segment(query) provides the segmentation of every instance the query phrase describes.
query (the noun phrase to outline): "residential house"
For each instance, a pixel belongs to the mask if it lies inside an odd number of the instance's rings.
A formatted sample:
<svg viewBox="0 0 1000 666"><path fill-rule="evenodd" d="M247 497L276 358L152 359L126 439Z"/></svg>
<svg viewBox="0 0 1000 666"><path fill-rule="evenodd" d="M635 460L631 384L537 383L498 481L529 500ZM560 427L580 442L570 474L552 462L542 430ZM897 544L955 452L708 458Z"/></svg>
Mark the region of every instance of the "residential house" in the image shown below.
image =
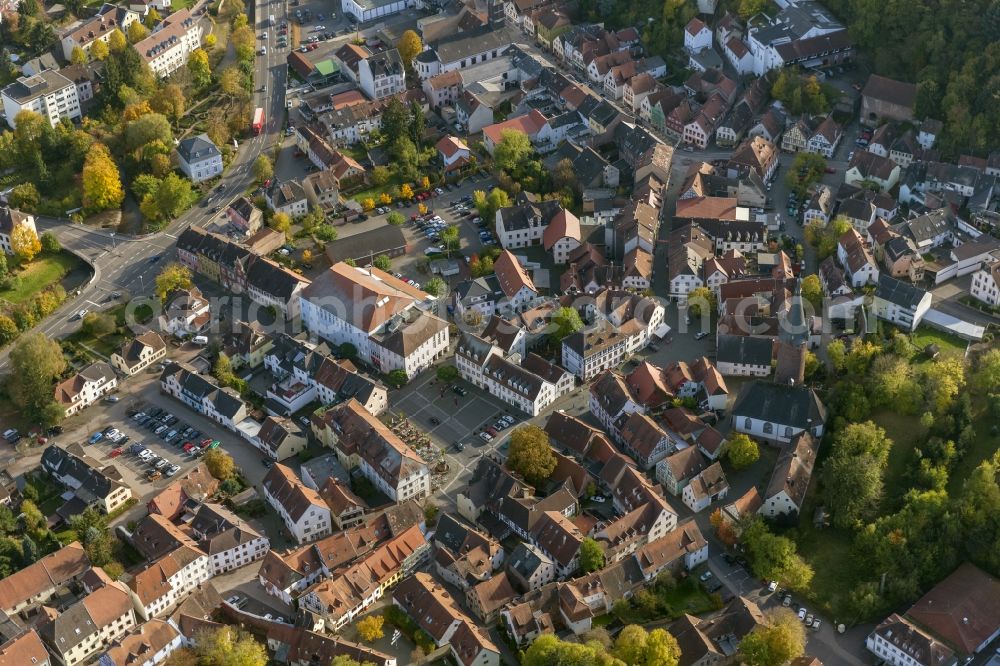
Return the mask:
<svg viewBox="0 0 1000 666"><path fill-rule="evenodd" d="M81 117L81 109L76 84L55 70L45 70L33 76L22 76L12 83L0 90L0 98L8 125L14 130L17 114L26 110L34 111L43 117L53 127L64 118L75 120Z"/></svg>
<svg viewBox="0 0 1000 666"><path fill-rule="evenodd" d="M418 525L414 525L376 548L330 578L314 584L298 599L301 607L319 616L323 620L323 625L333 631L340 629L381 598L389 590L427 561L431 553L431 549Z"/></svg>
<svg viewBox="0 0 1000 666"><path fill-rule="evenodd" d="M330 509L317 492L305 486L293 471L280 463L275 463L265 476L261 486L265 498L283 520L291 536L300 544L322 538L330 534L332 521Z"/></svg>
<svg viewBox="0 0 1000 666"><path fill-rule="evenodd" d="M845 184L860 186L867 183L876 186L881 191L889 191L899 182L901 169L899 165L888 159L866 151L857 150L851 159L845 172Z"/></svg>
<svg viewBox="0 0 1000 666"><path fill-rule="evenodd" d="M191 53L200 48L203 34L203 22L185 7L170 14L144 39L134 44L135 49L157 77L165 78L182 67L186 66Z"/></svg>
<svg viewBox="0 0 1000 666"><path fill-rule="evenodd" d="M833 120L832 116L827 116L817 127L806 143L805 150L808 152L819 154L831 160L843 136L843 129L841 125Z"/></svg>
<svg viewBox="0 0 1000 666"><path fill-rule="evenodd" d="M321 209L327 213L334 211L340 202L340 180L331 168L308 174L302 179L302 188L304 192L309 206Z"/></svg>
<svg viewBox="0 0 1000 666"><path fill-rule="evenodd" d="M403 502L408 499L424 499L430 495L430 471L425 461L384 424L371 414L356 400L352 398L313 418L313 431L324 444L333 448L345 469L357 469L382 492L395 502Z"/></svg>
<svg viewBox="0 0 1000 666"><path fill-rule="evenodd" d="M519 38L519 32L513 27L495 27L490 24L481 27L453 33L432 41L424 45L424 51L415 58L414 67L421 81L432 76L448 71L461 69L503 56Z"/></svg>
<svg viewBox="0 0 1000 666"><path fill-rule="evenodd" d="M280 182L274 177L270 187L265 190L265 199L269 207L275 213L283 213L294 219L307 213L309 205L307 196L303 187L297 180L289 180Z"/></svg>
<svg viewBox="0 0 1000 666"><path fill-rule="evenodd" d="M11 239L15 230L22 225L37 235L34 216L16 209L3 206L0 209L0 248L7 254L13 254L13 248L11 243Z"/></svg>
<svg viewBox="0 0 1000 666"><path fill-rule="evenodd" d="M32 664L32 666L54 666L50 656L35 629L30 629L4 640L0 647L0 665L5 666L19 666L23 664Z"/></svg>
<svg viewBox="0 0 1000 666"><path fill-rule="evenodd" d="M81 599L49 617L38 628L39 635L55 658L65 666L73 666L84 663L103 647L122 636L136 625L136 614L128 590L125 585L104 576L100 587L91 591Z"/></svg>
<svg viewBox="0 0 1000 666"><path fill-rule="evenodd" d="M504 559L504 552L498 541L491 536L469 526L450 514L445 514L440 517L434 534L435 558L435 568L444 579L464 592L493 576L493 572L502 566Z"/></svg>
<svg viewBox="0 0 1000 666"><path fill-rule="evenodd" d="M712 47L712 31L699 18L695 17L685 26L684 45L685 49L692 53L697 53Z"/></svg>
<svg viewBox="0 0 1000 666"><path fill-rule="evenodd" d="M754 57L747 44L744 40L735 35L728 38L722 45L722 50L723 54L730 63L737 74L741 76L746 76L752 73L754 68Z"/></svg>
<svg viewBox="0 0 1000 666"><path fill-rule="evenodd" d="M652 581L661 573L665 571L674 574L692 570L708 560L708 544L695 521L690 521L675 527L666 534L646 544L635 553L634 560L641 573L643 580Z"/></svg>
<svg viewBox="0 0 1000 666"><path fill-rule="evenodd" d="M521 542L506 560L506 573L517 589L526 592L535 591L555 581L557 576L557 572L555 562L537 547L529 543Z"/></svg>
<svg viewBox="0 0 1000 666"><path fill-rule="evenodd" d="M376 268L364 269L341 262L335 264L301 292L302 321L308 330L335 345L350 343L357 349L359 359L385 373L399 368L412 377L443 356L449 347L447 323L428 311L431 296Z"/></svg>
<svg viewBox="0 0 1000 666"><path fill-rule="evenodd" d="M894 613L882 621L866 638L864 646L878 658L890 666L957 666L958 662L952 649L920 628L907 618Z"/></svg>
<svg viewBox="0 0 1000 666"><path fill-rule="evenodd" d="M564 209L557 200L550 200L537 202L528 201L496 210L495 228L497 236L501 246L506 249L519 248L541 244L547 228Z"/></svg>
<svg viewBox="0 0 1000 666"><path fill-rule="evenodd" d="M91 364L79 372L57 384L54 393L55 401L63 407L66 416L72 416L98 401L102 397L114 391L118 385L118 378L111 366L106 363L99 361Z"/></svg>
<svg viewBox="0 0 1000 666"><path fill-rule="evenodd" d="M554 263L558 265L565 264L572 252L580 246L581 242L580 221L574 214L563 208L552 217L542 235L542 244L546 251L552 254Z"/></svg>
<svg viewBox="0 0 1000 666"><path fill-rule="evenodd" d="M697 447L690 446L678 450L656 464L656 480L663 485L667 492L675 496L682 496L685 487L704 470L709 467L709 463Z"/></svg>
<svg viewBox="0 0 1000 666"><path fill-rule="evenodd" d="M120 349L111 355L111 365L125 375L133 375L166 357L166 345L161 337L154 331L147 331L124 343Z"/></svg>
<svg viewBox="0 0 1000 666"><path fill-rule="evenodd" d="M505 131L517 131L526 135L534 142L538 140L541 131L547 124L547 118L536 109L532 109L528 114L520 116L487 126L482 128L484 146L489 154L493 155L495 149Z"/></svg>
<svg viewBox="0 0 1000 666"><path fill-rule="evenodd" d="M132 23L141 19L140 14L127 8L114 5L107 4L100 7L97 14L88 20L72 24L63 32L59 36L64 62L72 62L72 51L78 46L89 55L90 50L95 42L101 41L107 44L111 35L117 29L126 34L129 27Z"/></svg>
<svg viewBox="0 0 1000 666"><path fill-rule="evenodd" d="M47 603L63 586L80 581L85 574L91 570L91 564L84 547L75 541L43 557L36 562L0 579L0 609L10 616L34 605Z"/></svg>
<svg viewBox="0 0 1000 666"><path fill-rule="evenodd" d="M397 49L392 48L369 56L359 61L359 86L370 99L377 100L404 92L406 88L404 64Z"/></svg>
<svg viewBox="0 0 1000 666"><path fill-rule="evenodd" d="M197 542L200 549L209 556L212 575L220 575L263 558L270 549L269 539L256 531L247 523L219 504L202 503L193 512L193 516L187 524L189 532Z"/></svg>
<svg viewBox="0 0 1000 666"><path fill-rule="evenodd" d="M990 306L996 307L1000 306L1000 262L993 262L995 263L985 265L982 269L973 274L970 290L970 294L975 298Z"/></svg>
<svg viewBox="0 0 1000 666"><path fill-rule="evenodd" d="M69 490L72 497L65 506L81 514L86 508L95 507L101 514L108 515L125 505L132 496L131 488L126 484L117 468L113 465L102 466L100 462L87 455L79 444L70 444L66 449L50 443L43 453L41 461L43 469ZM68 512L61 509L60 514Z"/></svg>
<svg viewBox="0 0 1000 666"><path fill-rule="evenodd" d="M199 334L206 329L211 321L210 305L209 301L195 285L188 288L175 290L167 294L163 310L159 317L159 325L161 330L178 338Z"/></svg>
<svg viewBox="0 0 1000 666"><path fill-rule="evenodd" d="M262 364L267 353L273 346L273 340L258 322L236 321L233 330L225 335L223 342L223 351L229 359L235 370L244 367L255 369Z"/></svg>
<svg viewBox="0 0 1000 666"><path fill-rule="evenodd" d="M837 257L840 264L844 267L845 275L852 287L857 288L878 282L879 270L874 258L871 253L867 244L859 233L853 227L838 240Z"/></svg>
<svg viewBox="0 0 1000 666"><path fill-rule="evenodd" d="M776 463L769 483L762 497L762 503L758 511L762 515L771 518L790 515L795 516L801 512L811 479L819 446L819 439L812 436L807 430L795 436L789 443L788 447L782 450Z"/></svg>
<svg viewBox="0 0 1000 666"><path fill-rule="evenodd" d="M778 152L773 144L760 136L754 136L745 140L735 149L726 166L731 178L737 175L745 176L750 171L755 172L764 183L769 182L772 178L778 163Z"/></svg>
<svg viewBox="0 0 1000 666"><path fill-rule="evenodd" d="M692 511L697 513L709 507L713 502L724 499L728 495L729 486L719 462L714 462L690 481L684 488L682 492L682 499L685 505Z"/></svg>
<svg viewBox="0 0 1000 666"><path fill-rule="evenodd" d="M448 135L439 140L436 147L444 168L445 172L453 171L469 164L471 154L468 146L461 139Z"/></svg>
<svg viewBox="0 0 1000 666"><path fill-rule="evenodd" d="M196 136L183 139L176 147L179 169L195 184L222 174L224 168L221 154L217 147L207 135L203 133Z"/></svg>
<svg viewBox="0 0 1000 666"><path fill-rule="evenodd" d="M229 387L219 387L212 378L203 376L190 366L171 362L166 365L160 376L161 390L186 404L193 409L231 430L235 431L239 423L247 418L247 407L236 391Z"/></svg>
<svg viewBox="0 0 1000 666"><path fill-rule="evenodd" d="M240 196L233 201L226 210L226 214L230 223L241 230L247 235L251 235L259 231L263 223L263 213L253 202L248 196Z"/></svg>
<svg viewBox="0 0 1000 666"><path fill-rule="evenodd" d="M531 306L538 297L539 293L526 269L522 266L517 257L505 248L494 261L494 271L500 288L503 292L507 302L507 306L511 312L520 312Z"/></svg>
<svg viewBox="0 0 1000 666"><path fill-rule="evenodd" d="M874 299L875 313L878 317L912 332L919 326L924 317L930 309L932 302L932 294L918 287L901 281L883 273L879 274Z"/></svg>
<svg viewBox="0 0 1000 666"><path fill-rule="evenodd" d="M817 126L816 122L809 116L803 115L790 127L783 133L781 144L781 150L787 152L798 152L806 149L810 139L816 132Z"/></svg>
<svg viewBox="0 0 1000 666"><path fill-rule="evenodd" d="M148 565L127 583L137 614L142 620L147 621L161 615L209 580L212 576L212 568L209 556L196 548L186 545L182 545L158 560Z"/></svg>
<svg viewBox="0 0 1000 666"><path fill-rule="evenodd" d="M634 459L641 469L648 470L662 460L673 447L675 443L668 434L650 417L640 412L622 414L616 422L615 432L623 450Z"/></svg>
<svg viewBox="0 0 1000 666"><path fill-rule="evenodd" d="M589 409L602 425L606 431L610 431L622 415L627 413L638 412L643 413L645 409L632 392L623 376L613 369L607 369L597 376L590 386Z"/></svg>
<svg viewBox="0 0 1000 666"><path fill-rule="evenodd" d="M449 646L450 655L457 663L472 666L500 666L500 651L473 620L464 614L449 593L426 573L418 572L401 582L393 593L393 603L411 617L418 627L431 637L437 647Z"/></svg>
<svg viewBox="0 0 1000 666"><path fill-rule="evenodd" d="M306 434L301 427L289 418L271 415L265 418L256 437L259 442L257 446L273 460L284 460L296 454L305 449L308 443Z"/></svg>
<svg viewBox="0 0 1000 666"><path fill-rule="evenodd" d="M154 619L137 626L122 637L117 639L100 657L97 663L101 666L154 666L165 661L175 651L184 645L184 636L168 621Z"/></svg>

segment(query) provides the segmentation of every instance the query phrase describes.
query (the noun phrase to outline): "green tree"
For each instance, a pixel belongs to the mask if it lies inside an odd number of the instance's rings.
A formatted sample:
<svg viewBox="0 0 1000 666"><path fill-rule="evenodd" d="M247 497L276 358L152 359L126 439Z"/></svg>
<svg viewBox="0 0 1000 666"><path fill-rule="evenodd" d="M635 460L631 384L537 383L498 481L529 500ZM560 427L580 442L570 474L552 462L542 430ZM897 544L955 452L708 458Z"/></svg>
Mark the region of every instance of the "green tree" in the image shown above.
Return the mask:
<svg viewBox="0 0 1000 666"><path fill-rule="evenodd" d="M17 338L19 332L16 323L8 316L4 315L0 315L0 345L5 345Z"/></svg>
<svg viewBox="0 0 1000 666"><path fill-rule="evenodd" d="M403 226L406 220L404 216L397 211L391 211L387 216L387 224L394 226Z"/></svg>
<svg viewBox="0 0 1000 666"><path fill-rule="evenodd" d="M423 290L430 295L439 297L444 295L447 290L447 286L443 279L435 276L423 284Z"/></svg>
<svg viewBox="0 0 1000 666"><path fill-rule="evenodd" d="M523 425L514 430L511 435L509 448L506 464L512 470L520 474L532 485L539 486L549 478L556 467L557 461L551 449L547 433L536 425Z"/></svg>
<svg viewBox="0 0 1000 666"><path fill-rule="evenodd" d="M391 271L392 265L392 259L387 255L383 254L375 257L373 261L373 265L377 268L383 271L387 272Z"/></svg>
<svg viewBox="0 0 1000 666"><path fill-rule="evenodd" d="M56 253L62 250L59 240L52 232L45 232L41 235L40 240L43 251L50 253Z"/></svg>
<svg viewBox="0 0 1000 666"><path fill-rule="evenodd" d="M155 280L156 284L156 292L162 303L165 302L169 294L176 290L190 289L192 285L192 274L189 268L177 262L173 262L165 266Z"/></svg>
<svg viewBox="0 0 1000 666"><path fill-rule="evenodd" d="M91 312L84 316L82 320L81 330L86 334L94 338L99 338L112 334L116 328L116 323L114 317L100 312Z"/></svg>
<svg viewBox="0 0 1000 666"><path fill-rule="evenodd" d="M32 212L36 211L40 201L40 195L36 187L33 183L22 183L13 187L8 196L8 202L11 208Z"/></svg>
<svg viewBox="0 0 1000 666"><path fill-rule="evenodd" d="M206 87L211 82L211 71L207 52L203 48L198 48L191 52L188 58L187 65L189 71L196 86L200 88Z"/></svg>
<svg viewBox="0 0 1000 666"><path fill-rule="evenodd" d="M726 452L727 458L734 469L738 471L744 469L757 462L760 456L759 447L757 443L744 433L736 433L729 436Z"/></svg>
<svg viewBox="0 0 1000 666"><path fill-rule="evenodd" d="M168 146L173 144L173 132L169 120L161 113L147 113L135 119L126 126L125 133L125 142L126 148L129 152L136 153L150 144L158 142Z"/></svg>
<svg viewBox="0 0 1000 666"><path fill-rule="evenodd" d="M451 252L459 250L460 240L458 227L454 226L448 226L441 231L440 236L440 243L447 253L450 257Z"/></svg>
<svg viewBox="0 0 1000 666"><path fill-rule="evenodd" d="M174 122L178 122L184 115L186 107L186 99L182 88L176 84L167 84L155 92L149 101L150 106L152 110L164 116Z"/></svg>
<svg viewBox="0 0 1000 666"><path fill-rule="evenodd" d="M156 223L162 223L178 216L190 206L196 196L190 182L174 173L168 173L157 185L154 192L145 196L141 203L140 208L144 216Z"/></svg>
<svg viewBox="0 0 1000 666"><path fill-rule="evenodd" d="M24 334L10 353L9 359L11 371L7 386L8 393L15 404L29 420L37 420L41 417L43 410L54 401L54 382L66 369L66 362L59 344L41 333Z"/></svg>
<svg viewBox="0 0 1000 666"><path fill-rule="evenodd" d="M512 172L519 168L533 154L534 150L529 137L524 132L513 129L506 129L501 132L501 138L494 148L493 155L495 165L504 171Z"/></svg>
<svg viewBox="0 0 1000 666"><path fill-rule="evenodd" d="M549 335L555 342L560 342L566 337L582 329L584 325L579 313L575 308L568 306L563 306L554 312L551 318L551 323L554 328Z"/></svg>
<svg viewBox="0 0 1000 666"><path fill-rule="evenodd" d="M232 365L230 358L224 353L220 352L217 357L213 367L212 374L222 385L230 385L236 377Z"/></svg>
<svg viewBox="0 0 1000 666"><path fill-rule="evenodd" d="M70 57L71 64L84 64L88 61L88 57L86 52L79 46L74 46L71 53L71 59Z"/></svg>
<svg viewBox="0 0 1000 666"><path fill-rule="evenodd" d="M253 171L254 177L259 184L262 184L273 176L273 166L271 160L265 155L262 154L258 156L253 165Z"/></svg>
<svg viewBox="0 0 1000 666"><path fill-rule="evenodd" d="M791 660L804 654L805 646L805 629L791 610L784 608L777 608L767 613L765 624L760 625L743 638L739 646L739 654L743 664L747 666L781 666Z"/></svg>
<svg viewBox="0 0 1000 666"><path fill-rule="evenodd" d="M391 177L391 172L387 167L380 165L375 167L372 170L370 178L373 185L377 187L381 187L387 184Z"/></svg>
<svg viewBox="0 0 1000 666"><path fill-rule="evenodd" d="M459 372L454 365L440 365L436 371L436 376L438 380L449 383L459 378Z"/></svg>
<svg viewBox="0 0 1000 666"><path fill-rule="evenodd" d="M823 295L822 288L818 275L811 274L802 279L801 288L802 298L812 305L814 311L818 313L821 312Z"/></svg>
<svg viewBox="0 0 1000 666"><path fill-rule="evenodd" d="M389 385L394 388L400 388L408 382L409 378L405 370L397 369L388 373L386 380Z"/></svg>
<svg viewBox="0 0 1000 666"><path fill-rule="evenodd" d="M604 551L600 543L590 537L586 537L581 543L580 548L580 571L585 574L597 571L603 568L605 561Z"/></svg>
<svg viewBox="0 0 1000 666"><path fill-rule="evenodd" d="M742 540L751 557L753 570L761 579L776 580L795 590L807 590L814 574L810 566L797 554L795 543L786 537L774 535L759 517L753 517L742 530Z"/></svg>
<svg viewBox="0 0 1000 666"><path fill-rule="evenodd" d="M345 359L352 360L357 359L357 349L355 345L346 342L339 345L338 350L339 356Z"/></svg>

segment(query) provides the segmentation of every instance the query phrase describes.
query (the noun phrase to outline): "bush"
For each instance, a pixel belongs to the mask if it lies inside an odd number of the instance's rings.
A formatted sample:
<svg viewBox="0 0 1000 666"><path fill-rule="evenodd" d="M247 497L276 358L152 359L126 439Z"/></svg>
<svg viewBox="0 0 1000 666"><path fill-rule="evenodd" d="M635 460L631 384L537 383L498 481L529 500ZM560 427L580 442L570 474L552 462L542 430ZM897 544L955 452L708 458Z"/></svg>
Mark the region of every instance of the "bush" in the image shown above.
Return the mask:
<svg viewBox="0 0 1000 666"><path fill-rule="evenodd" d="M450 382L456 380L459 376L459 372L454 365L442 365L437 368L436 375L439 380L446 382Z"/></svg>
<svg viewBox="0 0 1000 666"><path fill-rule="evenodd" d="M405 385L408 381L408 377L405 371L398 369L390 372L386 377L386 382L390 387L398 389Z"/></svg>

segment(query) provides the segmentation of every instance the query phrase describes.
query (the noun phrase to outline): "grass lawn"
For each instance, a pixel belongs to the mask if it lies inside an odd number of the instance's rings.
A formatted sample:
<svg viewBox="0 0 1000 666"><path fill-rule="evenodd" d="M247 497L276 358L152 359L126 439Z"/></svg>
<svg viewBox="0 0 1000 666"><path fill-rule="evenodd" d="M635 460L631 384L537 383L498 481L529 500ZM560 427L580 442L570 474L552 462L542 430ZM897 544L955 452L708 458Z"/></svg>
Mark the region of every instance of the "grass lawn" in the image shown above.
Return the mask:
<svg viewBox="0 0 1000 666"><path fill-rule="evenodd" d="M862 578L858 573L853 552L852 539L850 533L830 528L816 529L809 520L803 520L796 541L800 555L812 566L815 574L810 588L809 601L820 608L831 618L840 621L850 620L844 614L844 597Z"/></svg>
<svg viewBox="0 0 1000 666"><path fill-rule="evenodd" d="M883 504L886 509L900 499L909 488L905 480L906 473L913 460L913 452L915 447L927 437L917 417L897 413L887 410L876 410L871 417L876 424L884 429L893 442L890 452L884 479L885 497Z"/></svg>
<svg viewBox="0 0 1000 666"><path fill-rule="evenodd" d="M19 271L20 283L15 289L0 291L0 298L4 299L16 304L24 302L43 289L59 281L79 264L79 259L68 253L62 252L53 255L47 255L38 257L25 268Z"/></svg>
<svg viewBox="0 0 1000 666"><path fill-rule="evenodd" d="M920 326L912 335L912 342L921 353L926 345L933 343L939 345L941 357L956 356L960 357L964 356L967 345L966 341L941 331L924 326Z"/></svg>

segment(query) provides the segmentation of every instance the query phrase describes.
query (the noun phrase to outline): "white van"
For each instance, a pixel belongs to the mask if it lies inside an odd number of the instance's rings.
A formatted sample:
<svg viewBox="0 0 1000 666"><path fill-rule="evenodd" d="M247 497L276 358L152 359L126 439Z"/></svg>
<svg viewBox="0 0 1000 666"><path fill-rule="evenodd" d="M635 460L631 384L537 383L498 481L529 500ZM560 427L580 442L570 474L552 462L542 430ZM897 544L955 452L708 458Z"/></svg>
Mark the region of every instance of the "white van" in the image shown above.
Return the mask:
<svg viewBox="0 0 1000 666"><path fill-rule="evenodd" d="M192 341L194 344L204 346L208 345L208 337L201 335L193 337Z"/></svg>

